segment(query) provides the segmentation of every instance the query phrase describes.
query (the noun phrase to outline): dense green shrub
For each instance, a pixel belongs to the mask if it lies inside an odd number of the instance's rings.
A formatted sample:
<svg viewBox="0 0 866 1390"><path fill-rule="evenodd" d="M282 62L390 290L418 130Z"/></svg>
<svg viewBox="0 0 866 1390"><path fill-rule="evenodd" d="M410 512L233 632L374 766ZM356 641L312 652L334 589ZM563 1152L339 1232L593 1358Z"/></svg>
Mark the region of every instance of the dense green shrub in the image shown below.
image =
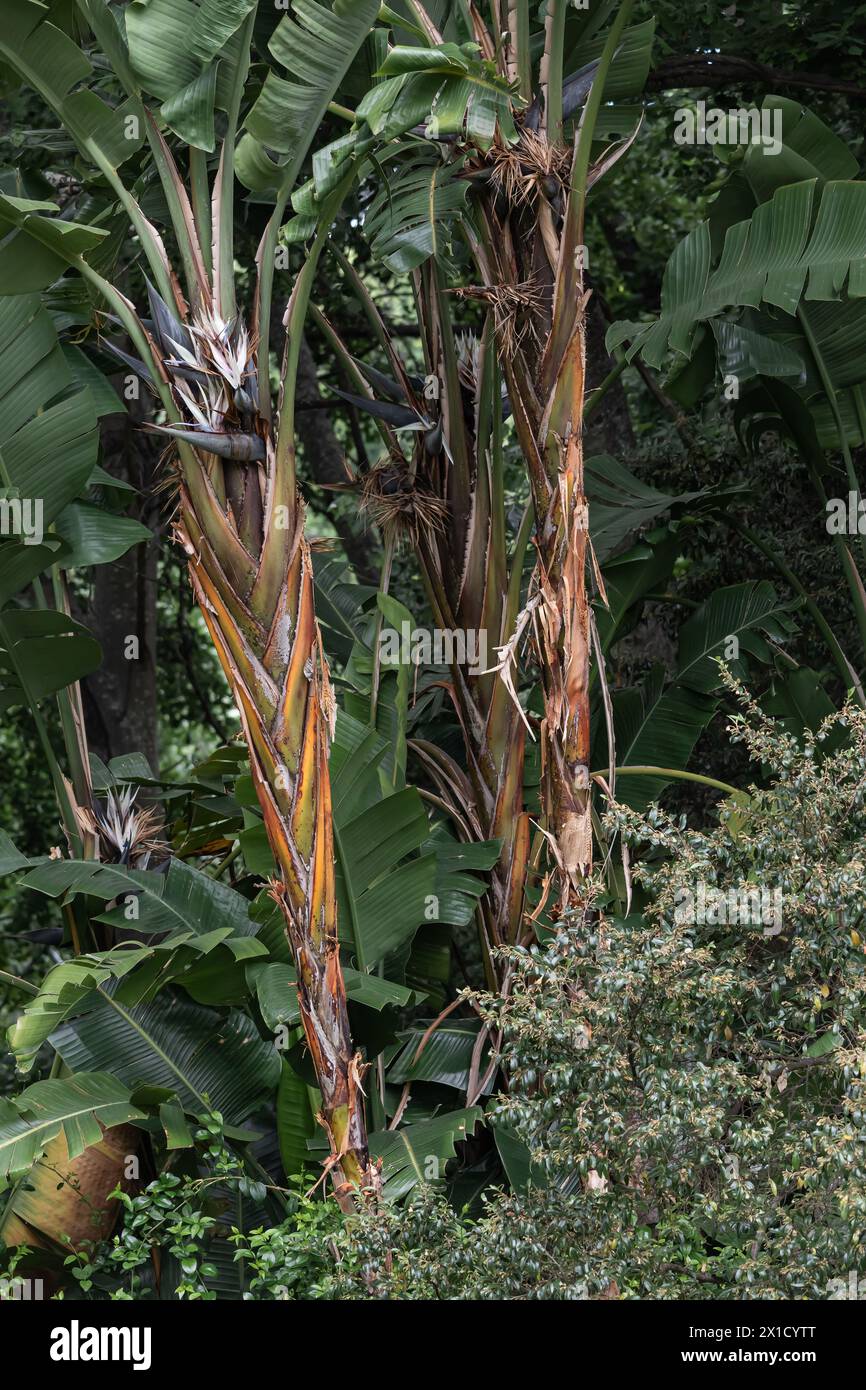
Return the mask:
<svg viewBox="0 0 866 1390"><path fill-rule="evenodd" d="M674 1298L828 1298L866 1265L862 1245L866 1206L862 1113L866 1075L862 874L866 807L866 713L851 709L831 718L806 747L774 726L743 695L745 714L734 719L731 732L772 775L770 788L723 804L715 829L698 834L654 809L646 818L617 809L609 819L644 856L633 869L646 905L622 920L607 913L601 896L543 947L510 951L514 984L508 1001L484 1000L486 1016L502 1034L501 1052L512 1085L496 1106L496 1121L521 1137L532 1155L532 1180L523 1193L489 1195L482 1218L464 1221L428 1188L401 1210L388 1208L359 1217L333 1238L334 1272L315 1292L339 1296L402 1298L577 1298L607 1296ZM709 889L781 889L781 922L692 922L682 908L701 882Z"/></svg>

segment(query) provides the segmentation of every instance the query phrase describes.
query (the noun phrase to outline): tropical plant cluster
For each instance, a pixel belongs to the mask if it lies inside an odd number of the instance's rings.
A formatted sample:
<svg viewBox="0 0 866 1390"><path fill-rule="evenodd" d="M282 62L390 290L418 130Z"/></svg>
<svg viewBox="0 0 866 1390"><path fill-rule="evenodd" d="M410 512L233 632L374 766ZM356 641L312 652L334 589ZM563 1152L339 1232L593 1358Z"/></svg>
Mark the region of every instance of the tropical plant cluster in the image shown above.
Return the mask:
<svg viewBox="0 0 866 1390"><path fill-rule="evenodd" d="M864 868L866 741L866 194L858 120L861 7L708 4L699 18L641 0L395 0L3 0L0 39L0 743L9 771L0 795L0 1240L4 1298L34 1280L57 1300L825 1299L863 1268Z"/></svg>

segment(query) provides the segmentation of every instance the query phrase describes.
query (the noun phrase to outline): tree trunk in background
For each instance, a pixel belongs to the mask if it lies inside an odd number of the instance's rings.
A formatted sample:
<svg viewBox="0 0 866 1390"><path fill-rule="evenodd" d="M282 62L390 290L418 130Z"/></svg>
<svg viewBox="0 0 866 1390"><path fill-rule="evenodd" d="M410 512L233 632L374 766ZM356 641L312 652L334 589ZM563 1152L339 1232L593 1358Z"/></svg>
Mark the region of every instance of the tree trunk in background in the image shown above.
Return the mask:
<svg viewBox="0 0 866 1390"><path fill-rule="evenodd" d="M297 404L296 431L302 447L303 459L310 477L315 483L328 485L346 483L347 476L344 464L344 452L325 410L302 407L322 401L315 360L305 336L301 345L297 379L296 398ZM329 509L327 514L337 533L348 560L359 579L376 582L378 571L375 555L377 545L376 536L365 528L362 519L354 526L346 517L333 514ZM332 494L336 502L337 494Z"/></svg>
<svg viewBox="0 0 866 1390"><path fill-rule="evenodd" d="M157 681L157 568L162 526L160 493L156 492L159 449L137 428L144 417L143 402L129 401L127 414L111 416L102 426L103 465L112 476L137 488L126 514L142 522L154 533L151 541L135 546L117 561L93 568L90 598L79 614L103 646L103 663L83 684L84 711L90 747L103 761L130 752L141 751L156 774L159 769L159 751ZM130 638L138 638L138 658L129 658Z"/></svg>
<svg viewBox="0 0 866 1390"><path fill-rule="evenodd" d="M620 377L607 391L587 422L584 444L585 456L607 454L622 461L633 454L635 442L629 414L626 394ZM588 392L592 392L616 364L606 351L605 340L608 322L597 294L593 293L588 301L586 330L587 334Z"/></svg>

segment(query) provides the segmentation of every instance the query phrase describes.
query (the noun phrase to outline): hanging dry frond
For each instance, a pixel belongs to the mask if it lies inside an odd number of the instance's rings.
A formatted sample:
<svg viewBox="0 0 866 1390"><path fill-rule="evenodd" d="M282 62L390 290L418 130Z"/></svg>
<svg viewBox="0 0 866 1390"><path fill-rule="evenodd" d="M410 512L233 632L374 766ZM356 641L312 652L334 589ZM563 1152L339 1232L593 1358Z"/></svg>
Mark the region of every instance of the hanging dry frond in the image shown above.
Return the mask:
<svg viewBox="0 0 866 1390"><path fill-rule="evenodd" d="M531 737L535 737L523 707L520 703L514 680L514 672L517 662L517 650L525 629L533 619L534 612L541 602L541 595L534 595L517 617L512 635L504 645L495 649L500 659L498 663L481 674L499 674L517 711Z"/></svg>
<svg viewBox="0 0 866 1390"><path fill-rule="evenodd" d="M516 145L494 145L486 158L495 184L511 204L534 204L540 190L549 201L567 185L572 155L571 148L549 142L543 133L524 128Z"/></svg>
<svg viewBox="0 0 866 1390"><path fill-rule="evenodd" d="M457 297L477 300L489 305L492 309L498 342L507 359L514 357L523 344L527 334L537 339L534 317L543 309L545 298L543 286L535 275L526 280L513 284L504 284L485 287L465 287L454 290Z"/></svg>
<svg viewBox="0 0 866 1390"><path fill-rule="evenodd" d="M442 530L447 514L447 504L423 483L417 474L413 474L405 462L391 458L365 475L361 485L361 509L367 513L375 524L383 529L393 528L399 540L405 538L415 540L425 532Z"/></svg>

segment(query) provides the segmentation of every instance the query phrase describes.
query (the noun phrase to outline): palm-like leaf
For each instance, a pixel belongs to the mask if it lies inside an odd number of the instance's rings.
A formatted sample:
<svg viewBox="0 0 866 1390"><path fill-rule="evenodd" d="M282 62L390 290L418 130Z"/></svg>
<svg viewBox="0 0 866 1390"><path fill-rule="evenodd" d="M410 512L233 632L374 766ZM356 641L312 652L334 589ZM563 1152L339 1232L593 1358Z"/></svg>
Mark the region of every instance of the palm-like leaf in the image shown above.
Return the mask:
<svg viewBox="0 0 866 1390"><path fill-rule="evenodd" d="M155 1003L127 1008L109 993L101 992L92 1011L81 1017L62 1023L50 1039L68 1067L75 1073L108 1070L131 1090L142 1084L162 1086L176 1092L185 1110L195 1115L212 1108L222 1113L229 1124L239 1124L276 1093L280 1070L279 1055L272 1042L261 1040L251 1019L236 1011L226 1018L179 996L162 995Z"/></svg>
<svg viewBox="0 0 866 1390"><path fill-rule="evenodd" d="M639 352L650 365L661 366L669 349L691 357L698 325L721 314L727 308L768 304L792 315L802 301L840 301L843 290L853 299L866 297L866 274L862 254L866 230L866 183L829 182L819 191L816 179L778 188L770 201L759 206L749 220L729 228L718 265L713 270L710 226L705 222L676 247L666 269L662 289L662 310L657 322L647 326L616 324L607 337L611 347L630 338L629 357Z"/></svg>
<svg viewBox="0 0 866 1390"><path fill-rule="evenodd" d="M379 7L376 0L338 0L332 10L314 0L295 0L292 14L283 16L269 40L270 54L290 76L282 77L275 70L268 73L260 96L247 115L245 136L238 149L238 173L248 186L257 190L292 186L327 109L349 67L374 24ZM268 151L288 158L275 160Z"/></svg>
<svg viewBox="0 0 866 1390"><path fill-rule="evenodd" d="M403 153L398 149L387 166L388 185L379 189L365 217L365 230L374 252L388 267L399 273L413 269L432 255L445 260L451 226L464 210L468 186L460 180L462 161L458 159L445 165L436 157L410 146Z"/></svg>
<svg viewBox="0 0 866 1390"><path fill-rule="evenodd" d="M52 1140L62 1132L66 1140L69 1160L75 1158L101 1139L102 1129L145 1118L144 1112L131 1102L129 1088L114 1075L106 1071L36 1082L26 1089L13 1101L0 1100L0 1177L6 1179L26 1173Z"/></svg>

